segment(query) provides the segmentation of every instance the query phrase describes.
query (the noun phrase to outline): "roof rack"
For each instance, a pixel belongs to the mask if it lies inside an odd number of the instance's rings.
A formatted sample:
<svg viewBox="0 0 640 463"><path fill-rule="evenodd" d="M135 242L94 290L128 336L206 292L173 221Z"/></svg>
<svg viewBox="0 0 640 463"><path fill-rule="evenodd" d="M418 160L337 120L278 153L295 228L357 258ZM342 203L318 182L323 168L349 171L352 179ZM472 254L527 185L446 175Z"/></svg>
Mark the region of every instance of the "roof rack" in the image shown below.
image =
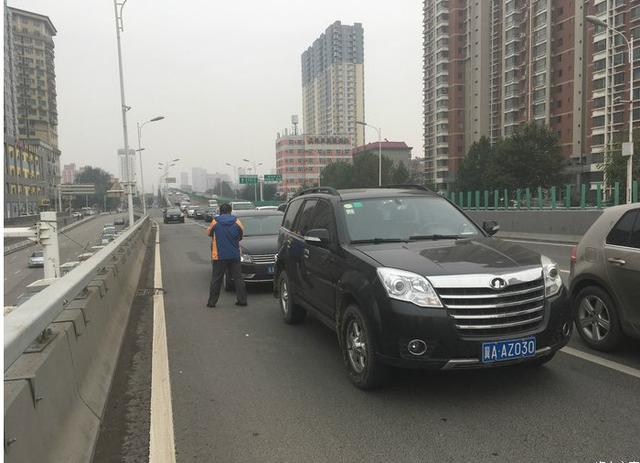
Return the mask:
<svg viewBox="0 0 640 463"><path fill-rule="evenodd" d="M331 195L336 196L340 196L340 194L335 188L326 186L321 186L319 187L314 187L305 189L296 194L294 197L303 196L301 195L316 193L322 193Z"/></svg>
<svg viewBox="0 0 640 463"><path fill-rule="evenodd" d="M430 192L434 192L430 189L421 185L411 184L391 184L389 185L384 185L380 187L383 188L396 188L413 189Z"/></svg>

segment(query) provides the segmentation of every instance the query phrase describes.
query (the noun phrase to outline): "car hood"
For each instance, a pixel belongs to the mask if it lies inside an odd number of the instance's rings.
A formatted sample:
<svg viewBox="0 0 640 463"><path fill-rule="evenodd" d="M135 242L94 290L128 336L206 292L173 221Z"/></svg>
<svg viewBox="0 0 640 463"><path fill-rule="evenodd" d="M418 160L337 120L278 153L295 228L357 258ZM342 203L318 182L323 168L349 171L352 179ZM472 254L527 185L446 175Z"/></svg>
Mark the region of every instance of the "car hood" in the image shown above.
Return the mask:
<svg viewBox="0 0 640 463"><path fill-rule="evenodd" d="M244 236L239 246L249 255L260 254L277 254L277 243L278 235L265 235L261 236Z"/></svg>
<svg viewBox="0 0 640 463"><path fill-rule="evenodd" d="M515 243L502 241L498 239L482 237L477 239L444 240L432 241L418 241L400 244L396 243L370 244L354 246L356 249L378 262L382 266L401 269L427 276L444 275L475 274L500 274L516 269L521 270L527 267L540 266L540 255Z"/></svg>

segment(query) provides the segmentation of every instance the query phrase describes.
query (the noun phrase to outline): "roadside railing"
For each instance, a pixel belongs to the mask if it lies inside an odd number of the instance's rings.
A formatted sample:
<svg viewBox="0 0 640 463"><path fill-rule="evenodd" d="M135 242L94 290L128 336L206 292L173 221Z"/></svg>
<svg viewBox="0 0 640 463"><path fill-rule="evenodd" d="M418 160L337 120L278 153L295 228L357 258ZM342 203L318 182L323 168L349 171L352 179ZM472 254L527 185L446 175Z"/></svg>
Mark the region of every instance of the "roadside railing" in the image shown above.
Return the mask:
<svg viewBox="0 0 640 463"><path fill-rule="evenodd" d="M149 219L145 216L124 232L112 242L83 262L62 278L57 279L45 289L34 295L17 309L4 316L4 367L6 371L34 341L44 333L47 328L61 313L68 304L84 290L115 257L116 252L121 245L130 241L136 234L140 232Z"/></svg>
<svg viewBox="0 0 640 463"><path fill-rule="evenodd" d="M456 205L464 209L486 210L551 209L584 209L593 208L598 209L606 207L619 205L625 203L624 193L619 182L615 182L611 187L605 191L601 183L596 184L595 190L589 190L587 184L576 185L568 184L558 188L554 186L547 188L540 187L534 188L504 189L465 191L453 191L442 194ZM638 181L634 180L632 186L632 202L638 202Z"/></svg>

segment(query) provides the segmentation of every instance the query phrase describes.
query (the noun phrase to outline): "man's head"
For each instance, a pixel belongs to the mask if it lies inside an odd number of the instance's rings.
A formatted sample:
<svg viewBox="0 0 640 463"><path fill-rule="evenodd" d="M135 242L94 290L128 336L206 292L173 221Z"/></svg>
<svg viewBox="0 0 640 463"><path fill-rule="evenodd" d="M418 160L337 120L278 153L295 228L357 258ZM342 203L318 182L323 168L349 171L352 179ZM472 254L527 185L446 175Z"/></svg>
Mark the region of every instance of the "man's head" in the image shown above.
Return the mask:
<svg viewBox="0 0 640 463"><path fill-rule="evenodd" d="M232 208L231 204L227 203L224 203L219 206L220 214L229 214L232 212Z"/></svg>

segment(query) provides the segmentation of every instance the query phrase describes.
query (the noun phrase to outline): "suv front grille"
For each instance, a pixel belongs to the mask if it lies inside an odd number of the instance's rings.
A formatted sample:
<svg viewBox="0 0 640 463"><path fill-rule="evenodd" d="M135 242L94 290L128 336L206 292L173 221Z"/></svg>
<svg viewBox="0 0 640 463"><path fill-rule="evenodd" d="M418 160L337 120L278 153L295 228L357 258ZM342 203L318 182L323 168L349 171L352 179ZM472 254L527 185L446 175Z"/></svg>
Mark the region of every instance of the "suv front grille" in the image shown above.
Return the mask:
<svg viewBox="0 0 640 463"><path fill-rule="evenodd" d="M466 336L478 336L516 334L528 331L536 327L542 322L544 315L544 303L545 291L543 278L532 281L513 285L503 290L495 290L488 288L437 288L440 297L455 325L459 332Z"/></svg>
<svg viewBox="0 0 640 463"><path fill-rule="evenodd" d="M275 262L275 254L252 254L251 257L254 263L263 264L274 264Z"/></svg>

